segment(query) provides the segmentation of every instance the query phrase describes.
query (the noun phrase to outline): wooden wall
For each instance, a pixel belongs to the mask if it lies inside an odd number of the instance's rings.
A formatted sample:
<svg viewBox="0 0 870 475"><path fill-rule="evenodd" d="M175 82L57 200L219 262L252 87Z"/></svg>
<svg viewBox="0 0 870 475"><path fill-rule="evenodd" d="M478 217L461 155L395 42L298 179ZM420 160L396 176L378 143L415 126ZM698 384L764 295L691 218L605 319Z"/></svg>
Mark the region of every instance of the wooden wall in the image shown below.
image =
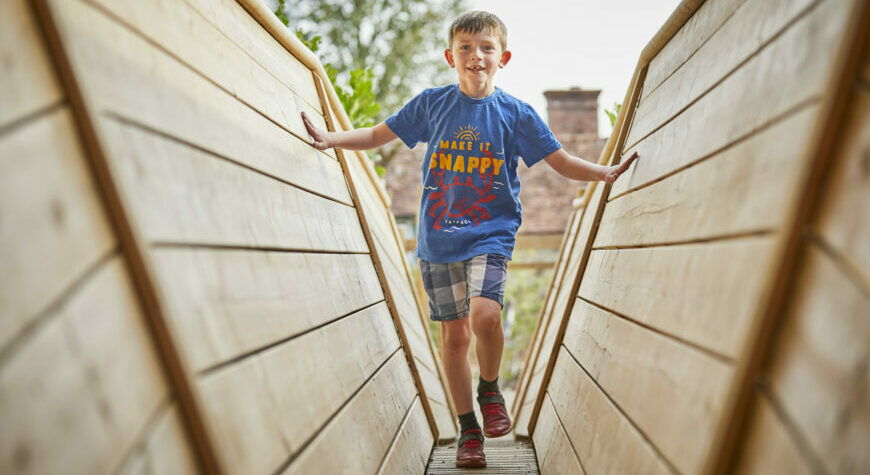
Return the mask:
<svg viewBox="0 0 870 475"><path fill-rule="evenodd" d="M325 87L305 61L293 56L291 34L256 1L214 0L117 1L113 0L11 0L0 4L0 46L4 61L0 90L0 162L2 166L0 237L2 244L0 311L0 473L92 472L365 473L422 472L435 439L455 436L455 425L392 217L388 214L383 191L360 156L313 150L299 115L303 110L324 128L337 123Z"/></svg>
<svg viewBox="0 0 870 475"><path fill-rule="evenodd" d="M848 65L867 38L866 2L830 0L685 1L667 26L669 38L650 58L641 57L636 84L626 97L627 113L614 138L616 159L638 151L641 159L613 186L600 186L589 195L585 211L559 292L570 293L569 303L542 317L544 332L554 335L539 351L547 361L538 384L533 376L524 399L532 414L520 407L517 433L531 432L544 473L561 473L579 468L586 473L710 473L738 469L763 473L794 473L790 466L817 473L864 473L870 469L866 448L870 442L867 358L870 351L867 244L870 240L867 169L867 81L854 82L855 68ZM848 113L834 104L848 93Z"/></svg>

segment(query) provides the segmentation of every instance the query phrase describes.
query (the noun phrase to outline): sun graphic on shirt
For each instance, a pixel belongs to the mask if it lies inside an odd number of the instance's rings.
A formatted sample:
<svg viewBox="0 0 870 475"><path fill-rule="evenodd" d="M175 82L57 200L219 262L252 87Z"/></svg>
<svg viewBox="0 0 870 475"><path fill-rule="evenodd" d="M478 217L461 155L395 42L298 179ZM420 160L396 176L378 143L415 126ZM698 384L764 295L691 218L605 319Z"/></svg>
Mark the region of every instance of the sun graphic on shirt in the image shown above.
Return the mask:
<svg viewBox="0 0 870 475"><path fill-rule="evenodd" d="M477 128L472 126L469 124L464 128L460 125L459 131L455 132L454 137L460 140L473 141L477 141L480 134Z"/></svg>

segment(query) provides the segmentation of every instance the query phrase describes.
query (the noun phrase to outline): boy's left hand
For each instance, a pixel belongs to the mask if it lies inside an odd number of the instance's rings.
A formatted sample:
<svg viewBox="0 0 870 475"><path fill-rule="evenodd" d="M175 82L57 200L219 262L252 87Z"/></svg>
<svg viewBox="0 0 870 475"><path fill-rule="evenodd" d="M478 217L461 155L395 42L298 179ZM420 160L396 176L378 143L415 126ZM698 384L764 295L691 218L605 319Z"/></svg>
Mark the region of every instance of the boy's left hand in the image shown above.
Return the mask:
<svg viewBox="0 0 870 475"><path fill-rule="evenodd" d="M635 161L639 156L636 150L632 155L618 165L607 167L604 173L603 181L609 184L615 182L618 177L622 174L629 168L633 161Z"/></svg>

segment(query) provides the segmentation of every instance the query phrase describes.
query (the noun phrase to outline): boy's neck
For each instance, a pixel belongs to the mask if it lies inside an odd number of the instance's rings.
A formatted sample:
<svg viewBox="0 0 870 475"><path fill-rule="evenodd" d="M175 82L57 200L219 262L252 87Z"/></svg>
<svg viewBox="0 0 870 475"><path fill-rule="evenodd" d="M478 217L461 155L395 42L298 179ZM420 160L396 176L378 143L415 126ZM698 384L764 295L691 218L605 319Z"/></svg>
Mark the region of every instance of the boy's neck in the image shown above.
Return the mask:
<svg viewBox="0 0 870 475"><path fill-rule="evenodd" d="M495 92L495 88L494 83L491 82L486 84L474 85L465 84L460 80L459 85L460 91L467 96L472 98L479 99L487 97Z"/></svg>

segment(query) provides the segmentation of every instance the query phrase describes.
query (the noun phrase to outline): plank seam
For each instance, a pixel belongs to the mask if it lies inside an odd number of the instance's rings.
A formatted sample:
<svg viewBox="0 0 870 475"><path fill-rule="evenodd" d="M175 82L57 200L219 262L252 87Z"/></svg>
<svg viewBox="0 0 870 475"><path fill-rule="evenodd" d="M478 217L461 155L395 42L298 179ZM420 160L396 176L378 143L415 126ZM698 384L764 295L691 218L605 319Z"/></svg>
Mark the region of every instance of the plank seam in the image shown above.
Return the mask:
<svg viewBox="0 0 870 475"><path fill-rule="evenodd" d="M288 458L280 464L273 474L279 474L285 472L292 464L313 442L323 431L342 411L369 383L396 355L402 351L402 347L400 345L389 355L385 359L352 394L350 394L343 404L332 413L321 425L311 432L311 434L299 447L295 452L290 454Z"/></svg>
<svg viewBox="0 0 870 475"><path fill-rule="evenodd" d="M50 302L42 309L36 312L36 316L32 319L10 338L6 346L0 349L0 368L4 367L20 347L27 345L30 340L38 334L39 330L55 317L60 312L73 296L77 293L106 265L115 258L120 256L120 246L116 243L110 250L96 259L77 276Z"/></svg>
<svg viewBox="0 0 870 475"><path fill-rule="evenodd" d="M102 5L96 4L91 0L79 0L84 4L95 10L150 45L184 67L247 107L253 111L295 137L307 143L305 139L284 125L273 119L214 80L200 71L166 48L112 12L105 9ZM334 159L324 152L320 151L330 159Z"/></svg>
<svg viewBox="0 0 870 475"><path fill-rule="evenodd" d="M416 393L413 397L411 402L408 406L402 419L397 427L392 439L387 450L383 455L375 473L380 474L383 469L388 456L396 444L407 422L410 418L413 409L419 401L420 395Z"/></svg>
<svg viewBox="0 0 870 475"><path fill-rule="evenodd" d="M635 187L630 188L614 196L608 198L608 203L631 193L651 186L675 175L687 169L698 165L710 159L743 142L748 140L796 114L821 102L821 97L813 96L798 103L780 114L773 117L764 123L707 154L702 156L663 175Z"/></svg>
<svg viewBox="0 0 870 475"><path fill-rule="evenodd" d="M672 473L680 473L672 463L658 448L647 435L627 414L604 389L598 382L577 359L573 353L563 344L561 345L569 356L577 365L607 400L611 406L615 408L618 412L634 430L655 453L665 465L669 468Z"/></svg>
<svg viewBox="0 0 870 475"><path fill-rule="evenodd" d="M636 145L667 125L733 75L745 65L757 56L771 44L781 37L795 24L800 21L825 0L817 0L799 13L776 32L766 41L760 44L759 47L723 75L707 89L702 92L683 107L659 125L627 147L627 151L632 150Z"/></svg>
<svg viewBox="0 0 870 475"><path fill-rule="evenodd" d="M102 114L124 125L132 127L152 134L173 142L201 152L213 157L258 174L303 191L348 207L353 207L352 204L310 189L302 185L294 183L227 156L221 154L161 130L155 128L113 111L109 110ZM327 156L329 160L336 161L331 157Z"/></svg>
<svg viewBox="0 0 870 475"><path fill-rule="evenodd" d="M870 295L870 277L853 261L846 255L825 240L823 236L812 231L807 232L807 240L811 243L815 244L854 285L859 289L862 294L866 296Z"/></svg>
<svg viewBox="0 0 870 475"><path fill-rule="evenodd" d="M545 391L545 398L549 403L552 408L561 429L569 443L570 446L580 466L583 473L586 474L588 473L575 447L574 442L568 435L568 433L551 397L549 391ZM539 464L539 461L537 459L537 451L535 452L536 458L536 462ZM540 465L537 466L540 473Z"/></svg>
<svg viewBox="0 0 870 475"><path fill-rule="evenodd" d="M638 106L642 105L650 96L663 85L708 43L730 20L745 4L746 0L741 0L741 5L736 8L714 29L712 33L689 54L676 68L665 77L645 96L639 101ZM688 22L697 12L697 11L686 21Z"/></svg>
<svg viewBox="0 0 870 475"><path fill-rule="evenodd" d="M758 385L759 396L767 399L777 419L785 428L789 438L798 446L800 455L803 461L809 464L812 468L813 473L822 474L827 473L821 461L822 460L809 443L803 436L801 431L793 419L785 409L782 403L766 382L762 380Z"/></svg>
<svg viewBox="0 0 870 475"><path fill-rule="evenodd" d="M655 248L662 248L678 246L682 246L730 241L749 238L763 237L774 234L776 229L762 229L751 231L728 233L702 238L672 241L667 241L628 245L620 245L592 247L591 251L602 250L625 250Z"/></svg>
<svg viewBox="0 0 870 475"><path fill-rule="evenodd" d="M265 246L257 246L226 244L194 243L189 243L169 241L150 241L149 246L153 248L169 249L220 250L225 250L229 251L234 250L258 252L256 251L310 254L351 255L369 255L370 253L366 251L319 250L300 248Z"/></svg>
<svg viewBox="0 0 870 475"><path fill-rule="evenodd" d="M154 410L135 438L133 443L120 459L118 464L110 473L115 474L119 474L124 466L131 461L135 455L144 453L147 445L147 438L155 429L155 427L162 417L165 414L172 409L172 405L175 401L173 394L173 389L167 385L167 390Z"/></svg>
<svg viewBox="0 0 870 475"><path fill-rule="evenodd" d="M723 363L730 364L734 364L734 359L728 356L702 346L698 344L675 335L671 334L604 306L579 295L577 298L595 307L605 311L619 318L651 332L667 338L675 342L692 349L707 356Z"/></svg>
<svg viewBox="0 0 870 475"><path fill-rule="evenodd" d="M52 114L68 105L68 101L64 98L51 104L41 107L18 116L5 124L0 125L0 140L4 139L4 136L12 134L15 131L25 127L35 121Z"/></svg>
<svg viewBox="0 0 870 475"><path fill-rule="evenodd" d="M267 344L244 352L230 358L211 365L201 370L196 373L197 378L203 379L227 367L235 364L279 346L281 346L298 338L325 328L384 302L384 298L373 303L334 318L300 332L298 332Z"/></svg>

